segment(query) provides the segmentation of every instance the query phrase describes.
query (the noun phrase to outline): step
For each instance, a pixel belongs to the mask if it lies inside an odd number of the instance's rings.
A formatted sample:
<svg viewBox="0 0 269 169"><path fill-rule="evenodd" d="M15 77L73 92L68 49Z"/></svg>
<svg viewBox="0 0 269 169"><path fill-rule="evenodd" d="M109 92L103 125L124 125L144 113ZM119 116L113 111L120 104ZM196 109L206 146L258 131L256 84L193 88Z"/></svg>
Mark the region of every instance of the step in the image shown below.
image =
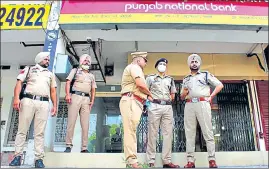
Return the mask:
<svg viewBox="0 0 269 169"><path fill-rule="evenodd" d="M126 164L124 158L124 154L122 153L69 153L51 152L47 152L44 161L46 167L50 168L54 167L59 168L61 167L66 168L125 168ZM236 167L237 168L268 168L268 151L264 152L258 151L253 151L251 152L216 152L216 156L217 162L220 168ZM199 167L204 167L208 168L207 156L207 152L195 152L196 162L196 167L201 168ZM172 153L172 162L181 166L181 169L186 163L186 153ZM138 159L141 164L146 164L146 155L143 153L138 154ZM161 160L161 154L157 152L155 167L162 167Z"/></svg>

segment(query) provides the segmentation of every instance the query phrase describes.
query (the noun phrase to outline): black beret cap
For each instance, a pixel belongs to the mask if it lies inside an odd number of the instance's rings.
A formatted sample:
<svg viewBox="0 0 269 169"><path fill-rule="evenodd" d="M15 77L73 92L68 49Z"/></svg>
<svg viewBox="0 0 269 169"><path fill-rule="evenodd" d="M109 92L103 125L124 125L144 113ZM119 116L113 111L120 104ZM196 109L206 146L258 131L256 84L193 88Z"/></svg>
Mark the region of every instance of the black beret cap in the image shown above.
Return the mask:
<svg viewBox="0 0 269 169"><path fill-rule="evenodd" d="M168 60L164 58L159 59L156 63L155 66L155 68L156 68L160 62L166 62L164 63L168 64Z"/></svg>

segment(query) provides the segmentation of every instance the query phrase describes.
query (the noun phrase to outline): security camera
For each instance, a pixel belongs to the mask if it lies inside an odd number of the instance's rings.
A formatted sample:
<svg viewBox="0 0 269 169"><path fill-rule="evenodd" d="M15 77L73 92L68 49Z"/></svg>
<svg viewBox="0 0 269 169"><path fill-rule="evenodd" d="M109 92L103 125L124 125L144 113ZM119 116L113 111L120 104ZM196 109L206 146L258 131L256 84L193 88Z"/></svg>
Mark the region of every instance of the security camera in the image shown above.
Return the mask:
<svg viewBox="0 0 269 169"><path fill-rule="evenodd" d="M92 38L91 37L87 37L86 40L89 44L90 43L92 42Z"/></svg>

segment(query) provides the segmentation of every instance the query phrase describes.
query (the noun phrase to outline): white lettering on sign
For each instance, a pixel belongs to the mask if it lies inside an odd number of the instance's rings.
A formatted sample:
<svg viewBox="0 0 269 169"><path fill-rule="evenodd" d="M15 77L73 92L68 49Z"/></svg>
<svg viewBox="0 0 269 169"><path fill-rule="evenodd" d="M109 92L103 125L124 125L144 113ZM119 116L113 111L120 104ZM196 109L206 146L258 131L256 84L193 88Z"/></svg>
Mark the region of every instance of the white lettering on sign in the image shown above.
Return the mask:
<svg viewBox="0 0 269 169"><path fill-rule="evenodd" d="M236 7L237 6L232 4L228 5L224 5L209 3L211 4L206 3L200 4L188 4L184 2L173 4L161 4L156 1L156 3L154 4L126 4L125 7L125 12L136 10L147 12L151 11L152 10L174 10L193 11L222 11L235 12L237 11Z"/></svg>

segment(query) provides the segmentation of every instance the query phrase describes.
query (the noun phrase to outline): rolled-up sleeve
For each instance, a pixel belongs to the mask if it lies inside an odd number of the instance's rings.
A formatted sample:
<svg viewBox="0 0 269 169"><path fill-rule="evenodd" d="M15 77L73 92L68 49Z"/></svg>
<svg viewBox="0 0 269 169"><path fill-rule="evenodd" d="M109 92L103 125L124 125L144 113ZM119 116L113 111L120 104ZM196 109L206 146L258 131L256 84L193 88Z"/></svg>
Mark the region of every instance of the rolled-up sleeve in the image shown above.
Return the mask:
<svg viewBox="0 0 269 169"><path fill-rule="evenodd" d="M51 88L57 88L57 84L55 75L56 74L52 73L51 84Z"/></svg>
<svg viewBox="0 0 269 169"><path fill-rule="evenodd" d="M66 80L70 80L71 81L74 77L76 72L76 68L72 69L67 78L66 79Z"/></svg>
<svg viewBox="0 0 269 169"><path fill-rule="evenodd" d="M31 68L29 67L25 67L24 69L20 71L19 75L17 76L17 80L19 80L23 82L25 81L28 71L31 71L29 69Z"/></svg>

